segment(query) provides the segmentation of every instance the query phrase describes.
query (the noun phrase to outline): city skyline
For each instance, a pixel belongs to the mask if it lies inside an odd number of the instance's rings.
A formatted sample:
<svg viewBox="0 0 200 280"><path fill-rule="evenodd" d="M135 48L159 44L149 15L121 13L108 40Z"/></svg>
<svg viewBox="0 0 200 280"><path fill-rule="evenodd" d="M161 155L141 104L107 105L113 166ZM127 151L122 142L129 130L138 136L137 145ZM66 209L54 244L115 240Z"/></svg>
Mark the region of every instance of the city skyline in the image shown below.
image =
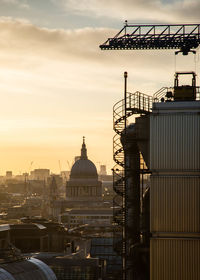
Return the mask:
<svg viewBox="0 0 200 280"><path fill-rule="evenodd" d="M100 50L98 46L117 33L122 27L125 20L136 23L195 23L199 21L200 4L198 0L194 1L122 1L78 1L60 1L0 0L0 88L1 96L0 129L1 140L0 151L1 159L0 174L5 174L6 170L11 170L16 174L28 171L31 161L35 164L34 168L48 168L54 172L59 172L59 161L63 170L69 170L67 161L72 162L75 156L80 155L80 149L83 135L85 134L89 157L98 168L100 162L107 165L108 173L113 166L112 157L112 138L114 134L112 128L112 107L119 100L123 98L123 72L128 70L128 90L132 92L139 90L151 95L160 88L173 83L174 70L182 69L182 65L187 65L188 70L195 70L199 75L199 50L196 56L196 63L191 53L188 58L179 55L175 58L174 51L161 51L109 52ZM196 83L199 85L199 76Z"/></svg>

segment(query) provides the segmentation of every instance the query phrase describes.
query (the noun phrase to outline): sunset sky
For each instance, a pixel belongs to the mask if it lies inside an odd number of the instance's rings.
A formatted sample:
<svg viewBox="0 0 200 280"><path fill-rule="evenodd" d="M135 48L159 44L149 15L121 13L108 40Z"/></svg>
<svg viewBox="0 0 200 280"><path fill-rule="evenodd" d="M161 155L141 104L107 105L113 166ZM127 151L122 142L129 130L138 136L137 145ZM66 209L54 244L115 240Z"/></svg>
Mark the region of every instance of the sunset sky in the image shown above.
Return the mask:
<svg viewBox="0 0 200 280"><path fill-rule="evenodd" d="M0 91L1 99L0 122L0 175L4 175L6 170L12 170L16 175L29 170L32 161L32 168L50 168L52 172L59 172L59 160L62 170L68 170L75 156L79 155L82 141L82 135L86 137L89 158L98 166L106 163L108 171L112 168L112 138L114 134L112 127L112 106L123 97L123 71L129 71L128 90L132 92L138 90L150 95L163 86L169 86L173 85L174 70L193 70L200 74L200 57L198 49L196 57L192 54L185 57L179 54L175 59L174 51L101 51L98 46L117 33L123 26L125 20L131 23L200 23L200 0L194 0L122 0L0 0ZM199 86L199 76L197 82Z"/></svg>

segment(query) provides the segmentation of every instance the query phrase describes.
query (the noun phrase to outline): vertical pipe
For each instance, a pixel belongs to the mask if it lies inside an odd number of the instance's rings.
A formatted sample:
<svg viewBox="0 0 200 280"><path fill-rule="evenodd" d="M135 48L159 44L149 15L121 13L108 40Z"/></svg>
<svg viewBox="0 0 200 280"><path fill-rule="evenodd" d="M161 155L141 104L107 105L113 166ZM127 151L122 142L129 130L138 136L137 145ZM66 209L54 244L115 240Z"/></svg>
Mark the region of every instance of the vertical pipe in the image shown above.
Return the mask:
<svg viewBox="0 0 200 280"><path fill-rule="evenodd" d="M141 205L143 209L143 200L144 188L144 161L143 164L141 171L142 171L142 189L141 200L142 198L141 203L142 205Z"/></svg>
<svg viewBox="0 0 200 280"><path fill-rule="evenodd" d="M126 132L126 116L127 102L127 81L128 73L126 72L124 72L124 106L125 120L125 124L124 126L125 130L125 134Z"/></svg>
<svg viewBox="0 0 200 280"><path fill-rule="evenodd" d="M123 269L123 280L126 280L126 249L127 251L126 244L126 143L124 143L124 174L125 178L124 183L123 202L123 257L122 261ZM128 73L126 72L124 72L124 118L125 116L124 123L124 128L125 140L126 138L126 134L127 122L126 118L127 102L127 81Z"/></svg>
<svg viewBox="0 0 200 280"><path fill-rule="evenodd" d="M141 106L140 99L140 91L139 94L139 111L141 107L140 104Z"/></svg>
<svg viewBox="0 0 200 280"><path fill-rule="evenodd" d="M126 272L126 280L135 280L137 279L139 263L138 256L137 258L139 252L137 248L140 242L140 155L137 144L135 127L133 124L126 127L126 137L123 132L122 138L122 142L126 157L125 159L126 163L125 188L125 231L126 253L125 258Z"/></svg>

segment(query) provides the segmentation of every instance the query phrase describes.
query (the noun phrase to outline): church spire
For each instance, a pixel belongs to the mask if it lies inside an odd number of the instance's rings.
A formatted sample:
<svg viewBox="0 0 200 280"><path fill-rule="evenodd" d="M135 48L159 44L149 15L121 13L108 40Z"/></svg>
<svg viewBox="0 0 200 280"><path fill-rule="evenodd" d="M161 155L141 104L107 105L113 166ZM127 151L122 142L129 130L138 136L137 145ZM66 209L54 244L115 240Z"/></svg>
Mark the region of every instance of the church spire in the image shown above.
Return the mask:
<svg viewBox="0 0 200 280"><path fill-rule="evenodd" d="M87 159L87 151L85 141L85 136L83 136L83 140L81 152L81 159Z"/></svg>

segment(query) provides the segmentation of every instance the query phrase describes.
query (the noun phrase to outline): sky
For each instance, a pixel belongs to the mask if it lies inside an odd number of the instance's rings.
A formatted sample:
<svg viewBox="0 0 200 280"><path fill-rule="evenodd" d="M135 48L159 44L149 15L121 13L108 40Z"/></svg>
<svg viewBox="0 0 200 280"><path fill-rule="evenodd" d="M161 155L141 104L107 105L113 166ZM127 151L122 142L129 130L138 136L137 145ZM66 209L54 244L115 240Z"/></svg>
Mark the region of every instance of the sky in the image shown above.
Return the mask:
<svg viewBox="0 0 200 280"><path fill-rule="evenodd" d="M200 62L199 49L196 56L192 54L185 56L179 55L175 57L173 50L167 51L101 51L99 45L105 42L107 38L115 35L123 26L125 19L130 23L174 24L179 23L200 23L200 0L192 0L80 0L0 0L0 92L1 98L0 121L0 175L4 175L7 170L11 170L16 174L22 174L36 168L49 168L52 172L57 173L61 170L69 170L73 162L75 156L79 155L83 136L85 136L88 150L88 156L96 165L98 170L100 164L106 164L109 173L114 163L112 159L112 139L114 135L112 120L112 106L123 97L123 72L128 70L128 90L132 92L138 90L150 95L163 86L173 86L174 71L180 70L200 72Z"/></svg>

